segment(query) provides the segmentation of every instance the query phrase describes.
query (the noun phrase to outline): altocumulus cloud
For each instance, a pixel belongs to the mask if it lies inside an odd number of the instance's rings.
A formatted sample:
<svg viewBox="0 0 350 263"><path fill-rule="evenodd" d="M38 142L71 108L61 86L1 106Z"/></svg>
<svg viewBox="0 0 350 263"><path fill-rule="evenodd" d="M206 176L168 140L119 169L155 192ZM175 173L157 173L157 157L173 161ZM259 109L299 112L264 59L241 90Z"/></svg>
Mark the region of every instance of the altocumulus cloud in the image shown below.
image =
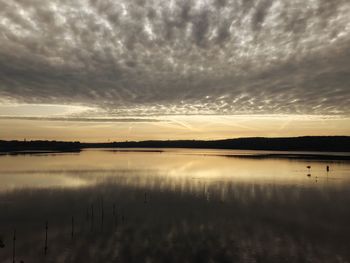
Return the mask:
<svg viewBox="0 0 350 263"><path fill-rule="evenodd" d="M333 114L349 115L350 87L350 1L344 0L161 0L0 0L0 98L14 100L21 103L76 104L102 108L112 115L181 114Z"/></svg>

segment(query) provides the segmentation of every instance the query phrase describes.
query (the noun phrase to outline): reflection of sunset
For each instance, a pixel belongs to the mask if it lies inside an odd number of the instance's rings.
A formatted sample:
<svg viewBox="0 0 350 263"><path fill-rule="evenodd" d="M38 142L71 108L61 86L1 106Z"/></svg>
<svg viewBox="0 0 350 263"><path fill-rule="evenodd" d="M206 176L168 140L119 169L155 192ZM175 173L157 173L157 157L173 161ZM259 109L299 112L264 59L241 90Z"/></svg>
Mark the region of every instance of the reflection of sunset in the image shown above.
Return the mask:
<svg viewBox="0 0 350 263"><path fill-rule="evenodd" d="M38 188L47 187L78 187L91 186L110 182L117 185L122 185L130 187L171 189L172 187L179 188L186 192L193 188L201 191L204 185L224 189L226 184L239 183L249 183L287 185L311 185L315 182L306 177L307 171L306 167L311 162L283 159L255 159L239 157L224 157L228 155L238 155L248 156L255 153L255 151L170 149L163 152L140 152L124 151L116 152L108 150L86 150L79 154L34 155L4 156L0 157L1 190L28 187ZM333 170L332 177L327 178L324 162L312 161L312 171L319 179L321 184L327 181L327 184L344 186L350 183L350 178L346 172L349 168L347 163L338 163L332 164Z"/></svg>
<svg viewBox="0 0 350 263"><path fill-rule="evenodd" d="M342 162L293 159L253 159L254 151L170 149L156 152L141 150L133 153L131 149L105 150L88 149L77 154L0 155L0 237L6 245L0 253L0 262L12 262L12 250L13 226L17 229L16 251L19 259L29 263L46 262L82 262L96 263L101 258L113 258L120 262L139 262L140 256L154 258L156 262L167 262L169 253L175 258L188 258L187 262L195 262L205 249L207 255L215 259L227 254L227 262L246 262L247 253L252 259L269 258L268 262L283 262L287 255L300 255L315 259L311 262L329 263L336 253L340 259L348 259L349 215L346 204L350 201L349 162ZM43 256L43 242L45 222L48 222L48 254ZM326 165L330 165L330 172L326 172ZM228 255L226 251L236 251ZM165 250L166 254L158 253Z"/></svg>

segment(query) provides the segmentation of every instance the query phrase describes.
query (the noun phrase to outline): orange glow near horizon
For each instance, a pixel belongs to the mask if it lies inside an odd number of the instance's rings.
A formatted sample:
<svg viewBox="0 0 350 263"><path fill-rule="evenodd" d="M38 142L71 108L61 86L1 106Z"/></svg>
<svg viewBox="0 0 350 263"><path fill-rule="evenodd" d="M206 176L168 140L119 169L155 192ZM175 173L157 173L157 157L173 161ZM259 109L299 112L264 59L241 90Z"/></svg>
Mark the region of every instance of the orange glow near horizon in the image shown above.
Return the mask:
<svg viewBox="0 0 350 263"><path fill-rule="evenodd" d="M120 141L161 140L177 140L182 139L209 140L244 137L289 137L311 135L350 135L350 124L349 117L333 115L326 116L318 115L188 115L128 116L112 116L101 109L79 105L72 106L68 105L22 104L4 104L0 105L0 140L52 140L94 142Z"/></svg>
<svg viewBox="0 0 350 263"><path fill-rule="evenodd" d="M162 116L154 117L159 121L143 121L139 119L123 121L116 119L109 121L77 120L14 119L0 119L0 139L5 140L53 140L95 142L143 140L169 140L188 139L205 140L244 137L289 137L311 135L350 135L350 123L349 118L316 116L297 116L293 115L273 116L254 116Z"/></svg>

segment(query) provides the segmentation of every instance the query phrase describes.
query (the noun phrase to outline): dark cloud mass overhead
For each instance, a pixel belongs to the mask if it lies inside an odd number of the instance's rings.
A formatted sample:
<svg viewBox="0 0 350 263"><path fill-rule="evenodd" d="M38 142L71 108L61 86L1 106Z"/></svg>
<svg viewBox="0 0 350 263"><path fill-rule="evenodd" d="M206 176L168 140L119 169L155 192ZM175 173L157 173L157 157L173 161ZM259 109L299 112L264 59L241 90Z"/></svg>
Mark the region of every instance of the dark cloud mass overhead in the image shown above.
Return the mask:
<svg viewBox="0 0 350 263"><path fill-rule="evenodd" d="M26 103L78 104L102 108L112 115L177 114L332 114L350 115L350 0L127 0L0 0L0 98Z"/></svg>

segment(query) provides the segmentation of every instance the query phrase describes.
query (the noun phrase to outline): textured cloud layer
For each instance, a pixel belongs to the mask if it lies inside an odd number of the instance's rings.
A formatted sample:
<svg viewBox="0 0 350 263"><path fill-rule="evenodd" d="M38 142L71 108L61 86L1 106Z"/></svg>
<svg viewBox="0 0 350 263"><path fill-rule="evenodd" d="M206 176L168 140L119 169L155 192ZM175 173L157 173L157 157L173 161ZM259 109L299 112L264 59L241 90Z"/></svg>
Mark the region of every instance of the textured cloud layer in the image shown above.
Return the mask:
<svg viewBox="0 0 350 263"><path fill-rule="evenodd" d="M0 0L0 98L29 103L80 104L103 108L112 115L167 114L264 114L268 113L291 114L350 114L350 2L346 0L171 0L102 0Z"/></svg>

